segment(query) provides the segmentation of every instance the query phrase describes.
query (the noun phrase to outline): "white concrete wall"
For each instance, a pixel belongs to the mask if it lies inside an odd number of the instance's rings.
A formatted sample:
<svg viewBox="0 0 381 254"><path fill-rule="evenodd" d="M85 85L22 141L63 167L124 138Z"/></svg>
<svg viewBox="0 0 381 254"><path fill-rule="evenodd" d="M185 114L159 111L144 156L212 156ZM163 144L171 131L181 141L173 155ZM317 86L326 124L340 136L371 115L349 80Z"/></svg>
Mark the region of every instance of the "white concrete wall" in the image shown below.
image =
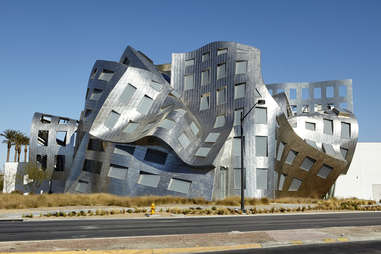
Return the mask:
<svg viewBox="0 0 381 254"><path fill-rule="evenodd" d="M15 190L20 190L18 191L24 192L24 183L25 185L24 178L24 168L26 163L24 162L6 162L4 165L4 183L3 192L5 193L9 193Z"/></svg>
<svg viewBox="0 0 381 254"><path fill-rule="evenodd" d="M343 175L338 178L336 182L336 186L334 194L335 197L344 198L355 197L363 199L372 199L377 201L381 199L381 143L358 143L354 155L351 165L346 175ZM373 194L373 189L375 190Z"/></svg>

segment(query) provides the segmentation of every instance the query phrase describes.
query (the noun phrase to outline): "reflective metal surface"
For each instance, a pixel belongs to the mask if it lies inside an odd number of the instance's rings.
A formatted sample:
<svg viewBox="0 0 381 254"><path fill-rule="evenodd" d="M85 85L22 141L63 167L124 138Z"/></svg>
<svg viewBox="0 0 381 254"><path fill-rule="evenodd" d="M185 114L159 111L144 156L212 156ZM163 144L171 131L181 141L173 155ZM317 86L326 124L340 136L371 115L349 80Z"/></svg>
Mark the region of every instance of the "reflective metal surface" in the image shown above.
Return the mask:
<svg viewBox="0 0 381 254"><path fill-rule="evenodd" d="M36 113L32 123L31 161L44 161L36 155L47 155L46 169L56 178L63 182L54 191L83 192L106 192L121 195L174 195L220 199L240 193L240 111L246 113L260 99L265 101L248 114L243 125L244 142L245 192L247 197L301 196L324 195L340 173L345 173L351 160L357 140L358 126L353 114L351 80L310 83L289 83L264 85L260 64L260 51L253 47L232 42L214 42L192 52L172 54L172 64L155 65L146 55L128 46L118 62L96 61L89 78L85 107L78 125L75 120L70 120L66 128L68 140L77 132L76 144L67 141L64 149L53 146L56 131L63 130L61 125L55 124L55 120L48 124L41 121L41 114ZM291 149L298 153L291 166L284 161L290 161L283 155L278 161L276 150L280 142L284 142L284 154ZM298 171L301 161L308 153L317 162L308 174L303 174ZM55 173L55 155L65 155L65 173ZM315 123L315 131L306 131L303 125L306 121ZM327 129L327 120L332 120L332 134L325 134L323 128ZM42 148L37 144L38 136L50 141ZM341 136L342 121L350 125L344 125L346 138ZM329 175L323 180L316 178L316 174L324 175L329 171ZM344 148L347 152L345 160L341 155ZM327 166L321 171L317 168L323 164ZM348 111L340 110L345 105ZM278 187L282 177L282 188ZM295 177L299 182L291 183Z"/></svg>

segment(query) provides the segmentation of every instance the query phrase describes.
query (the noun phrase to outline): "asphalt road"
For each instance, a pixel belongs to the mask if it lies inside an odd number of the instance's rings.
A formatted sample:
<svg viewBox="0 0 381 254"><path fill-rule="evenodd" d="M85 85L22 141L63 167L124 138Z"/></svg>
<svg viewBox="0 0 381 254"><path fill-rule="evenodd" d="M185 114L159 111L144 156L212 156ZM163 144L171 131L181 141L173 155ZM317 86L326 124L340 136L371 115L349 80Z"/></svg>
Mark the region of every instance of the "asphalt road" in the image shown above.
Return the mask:
<svg viewBox="0 0 381 254"><path fill-rule="evenodd" d="M276 230L331 227L350 226L362 226L381 225L381 213L373 212L375 213L344 213L322 214L282 215L258 216L207 217L189 218L163 218L133 219L73 220L35 221L13 221L15 222L0 221L0 241L17 241L40 240L81 238L112 237L181 234L208 233L239 231L253 231Z"/></svg>
<svg viewBox="0 0 381 254"><path fill-rule="evenodd" d="M293 246L273 248L259 249L240 250L234 251L208 252L208 254L270 254L268 253L275 254L307 254L305 253L312 254L318 253L331 254L372 254L381 253L381 241L365 241L363 242L334 243L328 244L302 245L298 246Z"/></svg>

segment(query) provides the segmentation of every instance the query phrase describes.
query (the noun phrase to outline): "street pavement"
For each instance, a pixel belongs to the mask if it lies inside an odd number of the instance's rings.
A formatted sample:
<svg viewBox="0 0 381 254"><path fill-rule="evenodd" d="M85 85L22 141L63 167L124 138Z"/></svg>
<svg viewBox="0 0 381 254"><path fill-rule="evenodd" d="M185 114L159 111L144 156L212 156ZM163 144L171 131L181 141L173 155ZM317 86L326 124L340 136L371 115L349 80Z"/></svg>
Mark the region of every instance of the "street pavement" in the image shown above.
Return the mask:
<svg viewBox="0 0 381 254"><path fill-rule="evenodd" d="M241 216L195 217L179 218L158 218L136 219L110 219L94 220L90 219L80 220L71 220L65 219L61 220L39 221L0 221L0 241L19 241L64 239L89 238L140 236L163 235L190 234L227 232L242 232L272 230L309 229L331 227L362 226L368 226L381 225L381 213L377 212L364 212L360 213L337 213L315 214L281 215Z"/></svg>

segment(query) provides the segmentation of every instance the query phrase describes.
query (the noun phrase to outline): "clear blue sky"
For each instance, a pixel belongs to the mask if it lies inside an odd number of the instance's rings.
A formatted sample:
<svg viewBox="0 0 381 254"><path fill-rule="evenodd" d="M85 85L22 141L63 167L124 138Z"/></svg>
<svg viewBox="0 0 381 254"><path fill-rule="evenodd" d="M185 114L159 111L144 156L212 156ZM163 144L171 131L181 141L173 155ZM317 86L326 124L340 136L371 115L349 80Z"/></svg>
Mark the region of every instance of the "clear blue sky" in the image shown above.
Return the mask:
<svg viewBox="0 0 381 254"><path fill-rule="evenodd" d="M381 141L381 13L381 1L376 0L352 1L347 0L285 1L221 1L164 1L32 1L2 0L0 7L0 131L10 128L17 129L29 134L33 112L43 112L78 119L83 107L89 72L96 59L118 60L126 46L130 45L142 51L157 63L170 63L172 52L184 52L194 50L207 43L219 40L239 42L257 47L262 51L262 72L266 83L294 81L316 81L353 78L354 110L360 125L359 141ZM0 169L6 157L6 144L0 144Z"/></svg>

